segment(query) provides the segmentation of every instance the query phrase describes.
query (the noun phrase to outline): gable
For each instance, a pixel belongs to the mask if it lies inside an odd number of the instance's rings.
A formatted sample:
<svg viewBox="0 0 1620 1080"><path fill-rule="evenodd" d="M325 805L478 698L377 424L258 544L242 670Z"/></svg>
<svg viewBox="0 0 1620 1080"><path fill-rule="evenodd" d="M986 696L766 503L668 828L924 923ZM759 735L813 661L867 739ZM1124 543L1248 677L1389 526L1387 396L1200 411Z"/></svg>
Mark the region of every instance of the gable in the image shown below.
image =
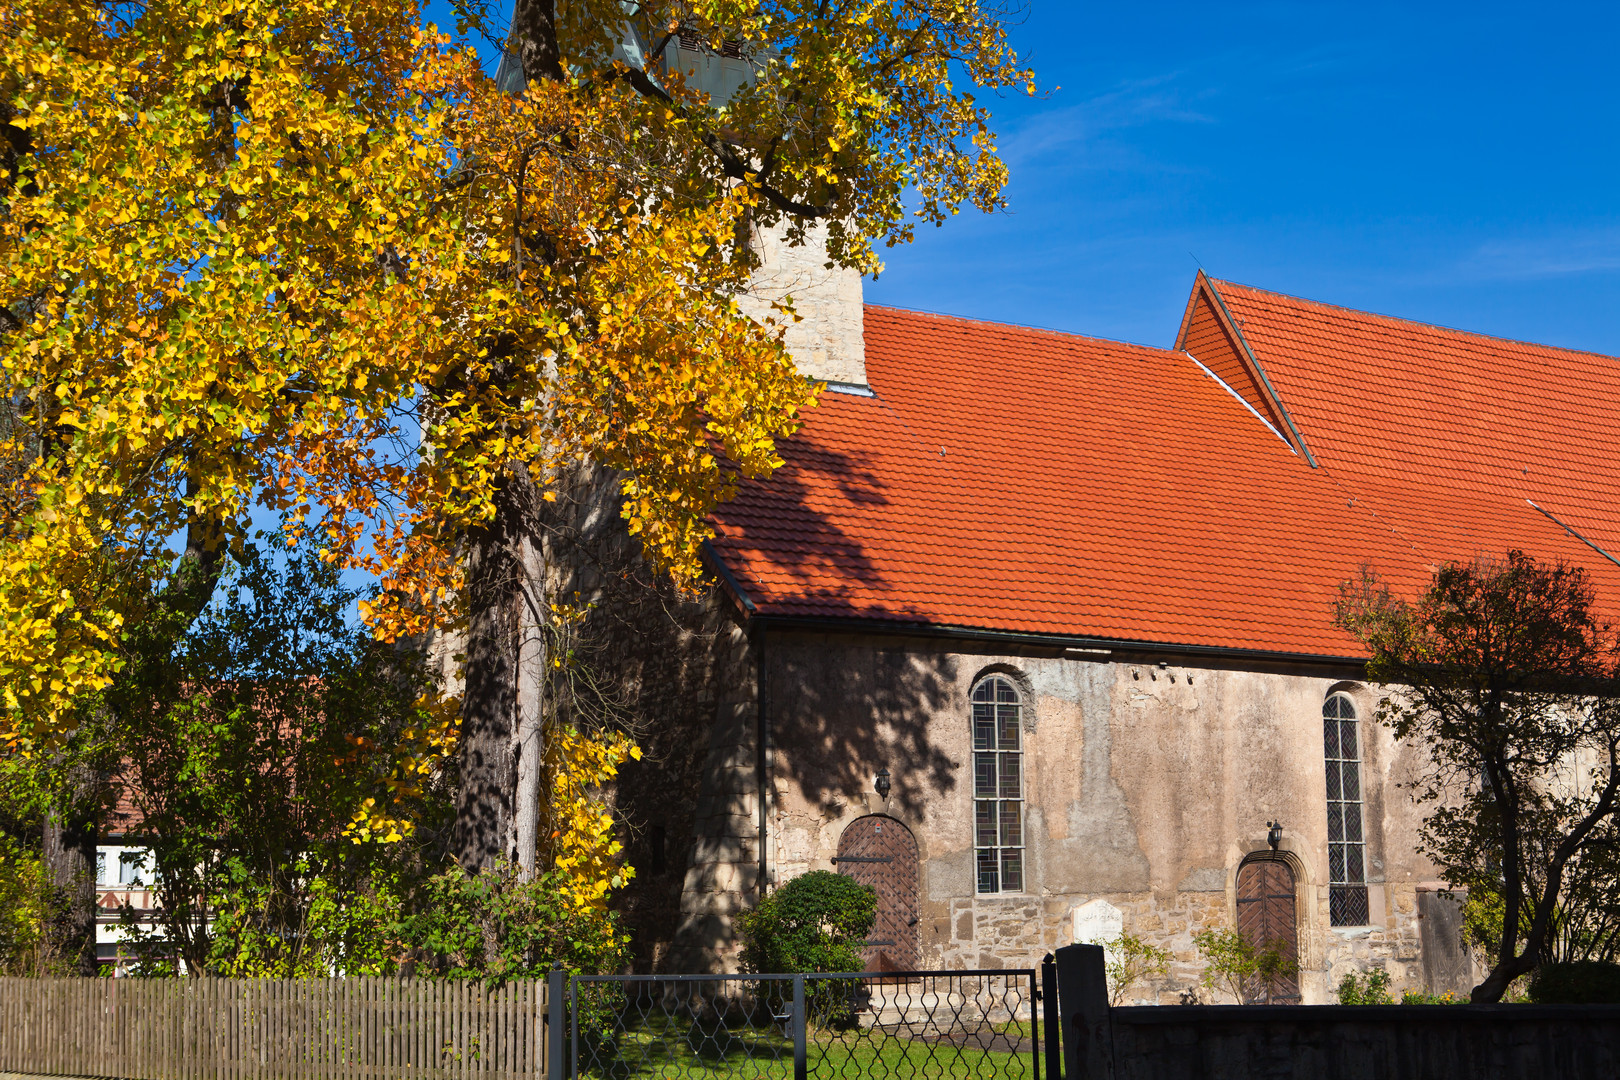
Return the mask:
<svg viewBox="0 0 1620 1080"><path fill-rule="evenodd" d="M1187 353L1208 369L1274 429L1278 435L1310 460L1310 454L1286 409L1269 382L1264 369L1243 335L1241 323L1232 317L1214 283L1200 269L1177 339L1176 348Z"/></svg>

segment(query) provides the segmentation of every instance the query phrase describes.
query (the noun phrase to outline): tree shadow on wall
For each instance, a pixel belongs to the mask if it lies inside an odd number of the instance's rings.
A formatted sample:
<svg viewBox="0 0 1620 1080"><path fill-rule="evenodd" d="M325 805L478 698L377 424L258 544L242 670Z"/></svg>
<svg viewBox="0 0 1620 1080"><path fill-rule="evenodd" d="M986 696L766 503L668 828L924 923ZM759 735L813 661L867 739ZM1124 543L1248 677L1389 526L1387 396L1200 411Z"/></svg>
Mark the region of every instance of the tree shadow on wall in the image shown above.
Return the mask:
<svg viewBox="0 0 1620 1080"><path fill-rule="evenodd" d="M593 602L582 637L593 643L589 661L633 717L645 758L625 765L613 790L627 860L638 873L614 901L632 932L635 970L661 970L682 919L682 892L699 843L707 844L699 863L711 859L714 829L738 834L736 858L757 860L757 820L744 810L739 793L714 785L716 766L741 723L752 733L755 672L742 611L723 590L683 596L649 567L620 517L617 476L606 469L582 469L565 486L545 523L553 596ZM839 646L845 661L816 671L807 654L791 653L785 667L772 654L768 708L779 739L794 749L779 758L807 797L826 812L871 791L872 773L885 764L895 779L889 805L896 816L916 821L930 796L953 789L957 764L931 742L925 718L949 706L957 674L950 658L903 648ZM778 587L832 617L907 618L902 609L859 608L851 594L885 596L888 584L860 536L887 516L892 502L878 473L841 451L817 444L802 432L783 448L788 463L766 481L746 482L736 501L723 508L718 554L739 565L726 543L765 553ZM732 768L731 786L756 784L751 749ZM757 586L742 573L744 591Z"/></svg>
<svg viewBox="0 0 1620 1080"><path fill-rule="evenodd" d="M886 803L887 812L911 824L921 820L930 800L954 791L960 766L935 740L931 718L956 710L959 664L955 655L920 644L889 643L869 637L820 635L777 635L767 643L767 711L778 778L796 783L804 799L828 817L840 816L843 807L873 793L873 775L886 767L893 787Z"/></svg>
<svg viewBox="0 0 1620 1080"><path fill-rule="evenodd" d="M950 462L923 451L909 433L885 430L893 415L880 400L847 407L883 410L870 416L871 436L833 433L825 440L806 427L784 446L785 465L765 481L744 485L736 501L722 510L726 535L715 547L742 552L772 575L765 596L794 613L841 620L923 624L928 619L879 560L897 555L892 545L941 538L931 495L949 484ZM779 778L796 783L805 799L829 815L873 792L873 774L886 766L893 785L887 808L901 819L917 821L929 799L953 791L959 766L934 741L928 718L954 707L959 666L947 652L900 639L860 635L853 625L849 633L768 633L763 642L768 670L766 706ZM859 458L829 443L854 438L862 440ZM745 591L753 585L745 571L737 575Z"/></svg>

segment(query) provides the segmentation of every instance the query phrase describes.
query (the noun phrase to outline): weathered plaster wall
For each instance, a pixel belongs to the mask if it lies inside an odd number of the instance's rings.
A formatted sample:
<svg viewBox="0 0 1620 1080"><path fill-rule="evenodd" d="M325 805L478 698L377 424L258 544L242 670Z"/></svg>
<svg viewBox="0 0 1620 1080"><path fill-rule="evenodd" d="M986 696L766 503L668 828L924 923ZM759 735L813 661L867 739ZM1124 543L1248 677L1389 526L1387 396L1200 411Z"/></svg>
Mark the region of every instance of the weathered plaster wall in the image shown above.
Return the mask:
<svg viewBox="0 0 1620 1080"><path fill-rule="evenodd" d="M1418 816L1394 784L1413 764L1387 731L1370 722L1374 698L1333 671L1294 667L1260 671L1148 660L1000 654L930 640L778 633L767 638L770 751L769 865L776 882L814 868L831 868L841 830L864 813L885 812L905 822L917 836L923 862L921 940L926 965L950 968L1034 964L1049 949L1071 942L1075 908L1101 898L1119 910L1124 929L1170 949L1176 958L1170 977L1133 995L1146 1002L1175 1003L1202 971L1191 936L1203 927L1234 924L1236 871L1247 854L1266 850L1267 821L1283 823L1282 849L1297 874L1302 992L1307 1002L1328 1001L1344 972L1382 964L1397 990L1425 986L1418 918L1418 889L1435 887L1433 868L1413 849ZM1025 689L1026 892L1015 896L975 896L971 832L969 693L978 678L992 669L1008 672ZM1352 693L1362 720L1371 925L1342 929L1329 926L1321 702L1336 688ZM872 776L885 765L894 781L886 803L873 791Z"/></svg>

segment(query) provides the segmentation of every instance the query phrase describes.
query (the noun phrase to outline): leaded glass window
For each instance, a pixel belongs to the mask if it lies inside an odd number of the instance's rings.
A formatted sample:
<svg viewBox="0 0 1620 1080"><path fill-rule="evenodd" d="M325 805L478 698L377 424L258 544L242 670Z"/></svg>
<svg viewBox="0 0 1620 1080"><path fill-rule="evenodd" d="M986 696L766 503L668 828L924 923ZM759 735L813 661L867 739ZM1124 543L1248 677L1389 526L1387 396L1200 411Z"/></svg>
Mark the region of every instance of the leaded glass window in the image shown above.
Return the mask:
<svg viewBox="0 0 1620 1080"><path fill-rule="evenodd" d="M1022 892L1024 888L1024 840L1022 832L1022 807L1021 698L1011 681L998 675L981 680L972 693L974 761L974 824L978 893Z"/></svg>
<svg viewBox="0 0 1620 1080"><path fill-rule="evenodd" d="M1368 906L1359 727L1354 703L1348 695L1335 692L1324 701L1323 712L1327 789L1330 920L1334 926L1360 926L1368 923Z"/></svg>

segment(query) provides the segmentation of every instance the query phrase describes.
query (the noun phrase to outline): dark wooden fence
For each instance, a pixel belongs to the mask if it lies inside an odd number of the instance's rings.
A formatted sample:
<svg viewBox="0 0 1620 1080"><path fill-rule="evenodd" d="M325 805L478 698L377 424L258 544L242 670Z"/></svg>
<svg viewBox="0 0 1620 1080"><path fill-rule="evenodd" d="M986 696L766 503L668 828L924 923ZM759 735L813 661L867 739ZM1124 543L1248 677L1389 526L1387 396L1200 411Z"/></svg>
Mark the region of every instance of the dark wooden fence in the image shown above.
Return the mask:
<svg viewBox="0 0 1620 1080"><path fill-rule="evenodd" d="M520 980L490 989L473 982L368 978L299 980L155 979L4 979L0 979L0 1072L139 1080L244 1080L248 1078L316 1080L445 1080L541 1077L546 1071L546 983Z"/></svg>
<svg viewBox="0 0 1620 1080"><path fill-rule="evenodd" d="M1061 1022L1064 1080L1567 1080L1612 1080L1620 1076L1620 1005L1545 1006L1525 1005L1423 1005L1323 1006L1275 1005L1109 1007L1102 947L1078 944L1058 950L1055 967Z"/></svg>

